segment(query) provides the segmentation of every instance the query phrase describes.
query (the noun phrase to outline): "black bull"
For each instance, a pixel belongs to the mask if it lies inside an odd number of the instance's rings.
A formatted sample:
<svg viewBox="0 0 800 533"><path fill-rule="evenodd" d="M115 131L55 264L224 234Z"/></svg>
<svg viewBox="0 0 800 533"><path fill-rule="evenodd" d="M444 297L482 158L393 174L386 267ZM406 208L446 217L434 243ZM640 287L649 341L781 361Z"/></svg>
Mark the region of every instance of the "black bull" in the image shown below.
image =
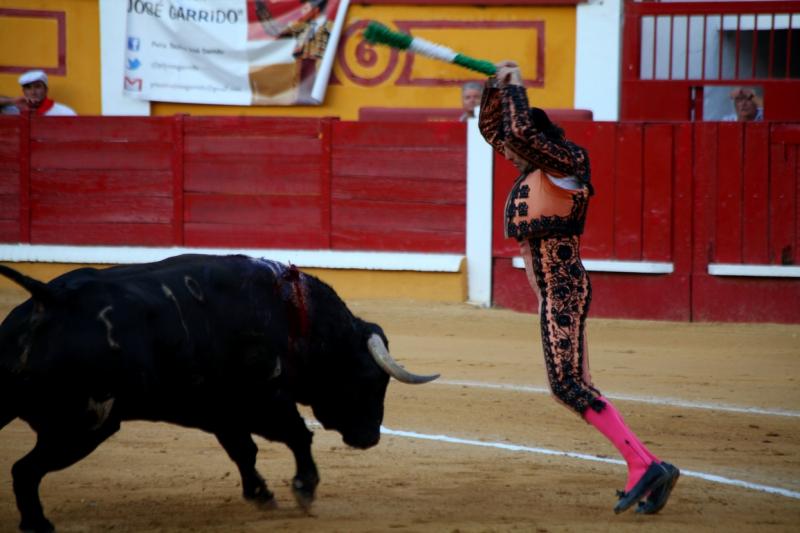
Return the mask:
<svg viewBox="0 0 800 533"><path fill-rule="evenodd" d="M299 504L309 506L320 478L311 453L312 435L297 409L297 404L309 405L322 427L339 431L345 443L358 448L371 447L379 442L384 397L390 376L407 383L423 383L438 377L410 374L390 357L382 328L354 316L332 288L316 278L279 263L242 256L181 255L156 263L102 269L82 268L63 275L46 284L0 265L0 273L25 288L32 297L14 309L0 326L0 428L19 416L38 434L35 448L12 467L13 485L24 531L52 531L52 524L45 518L37 490L44 474L75 464L118 430L123 420L163 421L212 432L240 470L244 497L262 504L273 505L275 499L255 467L257 448L250 434L287 444L294 456L297 468L292 487Z"/></svg>

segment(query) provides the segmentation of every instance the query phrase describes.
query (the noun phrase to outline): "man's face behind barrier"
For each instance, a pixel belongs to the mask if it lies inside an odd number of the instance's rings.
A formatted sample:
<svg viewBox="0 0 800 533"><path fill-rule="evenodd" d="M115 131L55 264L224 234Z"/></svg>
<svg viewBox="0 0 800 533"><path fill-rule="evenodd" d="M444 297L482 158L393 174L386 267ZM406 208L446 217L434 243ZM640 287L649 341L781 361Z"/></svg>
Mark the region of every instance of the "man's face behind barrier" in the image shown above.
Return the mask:
<svg viewBox="0 0 800 533"><path fill-rule="evenodd" d="M31 108L38 108L45 99L47 97L48 89L47 85L41 81L34 81L34 82L27 84L22 87L24 96L25 96L27 103Z"/></svg>

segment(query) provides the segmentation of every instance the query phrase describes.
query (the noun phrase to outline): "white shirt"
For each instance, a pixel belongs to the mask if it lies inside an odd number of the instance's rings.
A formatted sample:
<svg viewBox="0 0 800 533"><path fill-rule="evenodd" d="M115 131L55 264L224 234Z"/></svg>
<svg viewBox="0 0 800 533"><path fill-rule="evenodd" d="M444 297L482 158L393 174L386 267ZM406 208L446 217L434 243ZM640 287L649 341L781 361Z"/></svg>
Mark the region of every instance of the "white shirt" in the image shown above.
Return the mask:
<svg viewBox="0 0 800 533"><path fill-rule="evenodd" d="M56 102L51 109L46 112L43 116L76 116L77 114L74 110L67 106Z"/></svg>

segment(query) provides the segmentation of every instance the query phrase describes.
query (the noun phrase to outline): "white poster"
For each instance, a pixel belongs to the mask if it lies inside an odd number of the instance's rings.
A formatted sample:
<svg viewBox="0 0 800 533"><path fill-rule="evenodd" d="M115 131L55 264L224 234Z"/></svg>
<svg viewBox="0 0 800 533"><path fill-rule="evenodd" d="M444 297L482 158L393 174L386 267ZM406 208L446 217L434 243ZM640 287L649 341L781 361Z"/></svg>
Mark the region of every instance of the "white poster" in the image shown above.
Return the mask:
<svg viewBox="0 0 800 533"><path fill-rule="evenodd" d="M153 101L239 105L305 105L322 103L349 0L128 0L128 13L124 91L129 97Z"/></svg>

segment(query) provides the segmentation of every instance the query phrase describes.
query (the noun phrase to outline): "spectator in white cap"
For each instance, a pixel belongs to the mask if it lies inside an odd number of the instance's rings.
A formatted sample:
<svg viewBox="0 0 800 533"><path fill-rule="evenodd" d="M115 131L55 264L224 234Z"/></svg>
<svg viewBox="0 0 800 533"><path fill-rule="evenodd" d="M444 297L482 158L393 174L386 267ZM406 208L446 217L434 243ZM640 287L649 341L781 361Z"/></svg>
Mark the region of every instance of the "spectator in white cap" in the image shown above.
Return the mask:
<svg viewBox="0 0 800 533"><path fill-rule="evenodd" d="M17 97L10 97L0 96L0 106L3 106L2 114L18 114L24 111L43 116L72 116L76 115L75 111L65 105L57 103L48 97L48 78L45 72L41 70L32 70L24 73L19 77L19 83L23 92L23 96Z"/></svg>

